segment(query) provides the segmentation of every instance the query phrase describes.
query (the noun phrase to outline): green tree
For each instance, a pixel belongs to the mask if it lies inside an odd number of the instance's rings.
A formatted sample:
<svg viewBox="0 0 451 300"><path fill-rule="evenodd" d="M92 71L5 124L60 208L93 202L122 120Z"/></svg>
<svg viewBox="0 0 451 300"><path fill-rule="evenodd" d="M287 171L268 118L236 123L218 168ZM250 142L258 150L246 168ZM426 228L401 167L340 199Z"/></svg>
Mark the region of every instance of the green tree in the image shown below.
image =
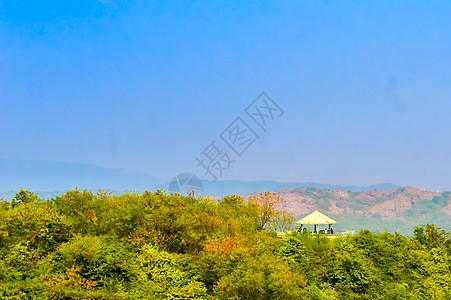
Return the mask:
<svg viewBox="0 0 451 300"><path fill-rule="evenodd" d="M272 229L275 229L279 231L285 231L289 230L293 227L295 219L294 218L292 214L284 210L280 211L275 211L272 219L270 222L268 227Z"/></svg>

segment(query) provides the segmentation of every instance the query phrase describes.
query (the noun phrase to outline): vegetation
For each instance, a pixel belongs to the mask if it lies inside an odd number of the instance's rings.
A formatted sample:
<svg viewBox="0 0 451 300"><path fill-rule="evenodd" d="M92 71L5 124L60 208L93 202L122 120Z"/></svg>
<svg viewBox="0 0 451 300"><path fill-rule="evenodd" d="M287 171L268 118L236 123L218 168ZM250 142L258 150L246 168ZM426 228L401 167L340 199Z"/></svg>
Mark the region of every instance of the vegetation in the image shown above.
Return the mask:
<svg viewBox="0 0 451 300"><path fill-rule="evenodd" d="M168 195L160 191L153 193L113 195L101 191L97 193L75 190L46 201L28 191L20 191L13 200L0 202L0 299L168 299L172 298L221 299L451 299L451 243L449 234L432 225L415 227L413 236L409 239L397 233L374 234L366 230L353 236L332 238L292 233L286 235L285 239L279 239L271 228L285 228L294 220L285 212L276 212L277 197L270 193L259 194L247 200L237 196L226 196L221 201L176 195Z"/></svg>
<svg viewBox="0 0 451 300"><path fill-rule="evenodd" d="M440 193L420 190L410 187L404 187L386 191L367 191L359 192L345 191L341 194L336 191L307 187L300 187L284 192L290 194L288 198L299 200L303 203L309 203L308 207L312 210L320 210L338 222L334 228L337 231L359 231L365 229L380 233L387 231L393 234L397 232L407 236L413 234L412 228L419 224L435 224L443 228L451 228L451 219L449 213L451 206L451 192L444 192ZM401 209L397 212L393 208L393 201L398 202ZM290 204L283 206L289 209L294 207L296 202L292 200ZM298 219L305 217L305 213L294 216ZM438 194L434 198L431 194ZM384 207L384 203L389 205Z"/></svg>

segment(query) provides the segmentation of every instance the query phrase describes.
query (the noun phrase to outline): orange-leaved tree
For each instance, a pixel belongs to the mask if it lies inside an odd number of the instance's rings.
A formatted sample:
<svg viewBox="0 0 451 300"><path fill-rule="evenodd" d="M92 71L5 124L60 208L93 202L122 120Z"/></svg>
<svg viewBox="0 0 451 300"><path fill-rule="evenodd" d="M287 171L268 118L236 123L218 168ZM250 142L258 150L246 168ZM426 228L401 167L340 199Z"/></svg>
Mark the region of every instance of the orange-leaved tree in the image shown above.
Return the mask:
<svg viewBox="0 0 451 300"><path fill-rule="evenodd" d="M248 202L257 205L259 209L260 215L257 226L258 229L261 230L265 229L265 227L274 216L275 215L275 211L277 207L281 202L280 198L277 194L269 192L265 192L263 193L259 193L255 195L248 198Z"/></svg>

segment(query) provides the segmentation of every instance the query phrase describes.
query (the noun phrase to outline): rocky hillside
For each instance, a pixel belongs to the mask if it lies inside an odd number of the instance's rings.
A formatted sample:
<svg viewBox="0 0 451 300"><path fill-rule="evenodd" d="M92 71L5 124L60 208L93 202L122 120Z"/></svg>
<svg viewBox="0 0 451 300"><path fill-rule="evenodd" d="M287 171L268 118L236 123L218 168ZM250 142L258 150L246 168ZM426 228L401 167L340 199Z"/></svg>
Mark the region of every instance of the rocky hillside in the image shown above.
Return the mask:
<svg viewBox="0 0 451 300"><path fill-rule="evenodd" d="M367 219L377 220L382 222L395 221L399 223L414 223L418 224L427 223L438 223L443 228L449 230L451 225L451 201L450 192L446 192L442 193L438 192L421 190L411 187L403 187L390 190L353 192L338 189L332 190L305 187L300 188L288 189L275 191L282 198L282 203L279 208L290 212L296 217L302 216L316 210L323 212L332 216L339 216L348 218L353 217L361 217L360 220Z"/></svg>
<svg viewBox="0 0 451 300"><path fill-rule="evenodd" d="M412 187L404 187L391 190L377 191L351 192L337 189L332 190L305 187L299 188L280 190L276 192L284 202L280 208L290 212L296 216L302 215L317 210L336 215L354 215L377 216L383 219L390 219L404 216L405 212L425 201L429 201L435 204L444 204L441 210L451 216L451 205L449 193L444 193L420 190Z"/></svg>

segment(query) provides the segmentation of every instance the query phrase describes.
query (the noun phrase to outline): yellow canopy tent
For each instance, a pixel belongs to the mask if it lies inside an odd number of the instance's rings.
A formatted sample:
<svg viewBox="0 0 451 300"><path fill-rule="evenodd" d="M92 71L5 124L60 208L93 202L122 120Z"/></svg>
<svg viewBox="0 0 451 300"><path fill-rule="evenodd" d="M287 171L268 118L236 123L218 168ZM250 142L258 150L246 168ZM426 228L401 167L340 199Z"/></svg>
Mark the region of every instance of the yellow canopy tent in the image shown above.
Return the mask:
<svg viewBox="0 0 451 300"><path fill-rule="evenodd" d="M330 229L332 224L334 224L337 222L323 214L318 211L315 211L302 219L296 222L297 224L306 225L314 225L314 232L317 232L317 225L324 224L328 224Z"/></svg>

